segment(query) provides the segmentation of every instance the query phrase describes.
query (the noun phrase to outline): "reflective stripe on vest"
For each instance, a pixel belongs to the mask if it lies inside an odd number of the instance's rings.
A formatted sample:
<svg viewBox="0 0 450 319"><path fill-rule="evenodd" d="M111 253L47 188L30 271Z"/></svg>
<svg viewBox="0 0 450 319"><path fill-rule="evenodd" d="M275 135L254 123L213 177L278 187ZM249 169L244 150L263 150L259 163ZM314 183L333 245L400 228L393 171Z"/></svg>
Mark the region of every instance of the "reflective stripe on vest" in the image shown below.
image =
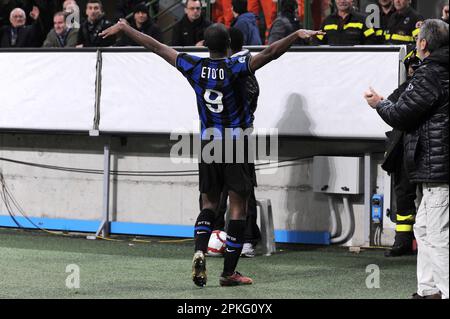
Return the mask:
<svg viewBox="0 0 450 319"><path fill-rule="evenodd" d="M375 33L375 30L372 28L369 29L364 32L364 34L367 38L368 37Z"/></svg>
<svg viewBox="0 0 450 319"><path fill-rule="evenodd" d="M410 222L414 222L415 220L415 215L410 215L404 216L397 214L396 217L396 221L399 222L407 221Z"/></svg>
<svg viewBox="0 0 450 319"><path fill-rule="evenodd" d="M338 25L334 24L329 24L331 25L325 25L324 27L324 31L331 30L338 30Z"/></svg>
<svg viewBox="0 0 450 319"><path fill-rule="evenodd" d="M396 225L396 229L394 229L398 232L412 232L413 230L413 225Z"/></svg>
<svg viewBox="0 0 450 319"><path fill-rule="evenodd" d="M361 29L363 28L363 24L361 23L349 23L343 26L345 27L342 29L346 30L348 28L356 28Z"/></svg>
<svg viewBox="0 0 450 319"><path fill-rule="evenodd" d="M411 36L407 36L396 34L389 34L385 35L385 37L386 40L391 40L407 42L413 42L414 40L415 39Z"/></svg>

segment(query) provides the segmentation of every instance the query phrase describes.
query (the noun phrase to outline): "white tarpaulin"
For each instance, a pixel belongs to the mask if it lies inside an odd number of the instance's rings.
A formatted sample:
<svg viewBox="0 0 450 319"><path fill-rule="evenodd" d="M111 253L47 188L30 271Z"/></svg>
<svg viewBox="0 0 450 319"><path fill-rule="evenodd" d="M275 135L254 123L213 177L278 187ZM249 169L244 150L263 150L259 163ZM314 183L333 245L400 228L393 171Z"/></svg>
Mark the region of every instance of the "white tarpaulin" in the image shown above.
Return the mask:
<svg viewBox="0 0 450 319"><path fill-rule="evenodd" d="M157 55L145 52L139 53L129 53L113 52L103 54L101 108L101 115L100 130L112 132L171 132L179 127L182 132L189 132L193 130L193 126L198 120L195 96L192 89L180 72Z"/></svg>
<svg viewBox="0 0 450 319"><path fill-rule="evenodd" d="M49 130L74 131L88 131L92 129L95 110L96 52L0 52L0 129Z"/></svg>
<svg viewBox="0 0 450 319"><path fill-rule="evenodd" d="M256 72L261 90L255 122L255 128L277 128L280 135L357 138L385 138L384 134L389 128L367 104L363 98L364 91L371 85L386 98L398 85L400 52L390 51L318 51L289 52ZM100 131L113 132L198 132L198 117L194 91L180 72L156 55L151 53L124 53L112 52L103 54L101 113Z"/></svg>
<svg viewBox="0 0 450 319"><path fill-rule="evenodd" d="M305 51L289 52L256 72L261 90L254 127L268 129L277 128L280 135L290 135L347 138L385 138L384 134L389 128L380 118L375 111L369 108L363 98L364 92L370 85L386 97L398 86L400 51L376 49L351 51L319 48ZM93 128L95 108L96 52L0 52L0 129L87 131ZM181 73L155 54L148 52L102 52L102 59L100 113L100 132L144 133L198 132L198 116L194 92ZM201 56L206 56L207 52L196 52Z"/></svg>

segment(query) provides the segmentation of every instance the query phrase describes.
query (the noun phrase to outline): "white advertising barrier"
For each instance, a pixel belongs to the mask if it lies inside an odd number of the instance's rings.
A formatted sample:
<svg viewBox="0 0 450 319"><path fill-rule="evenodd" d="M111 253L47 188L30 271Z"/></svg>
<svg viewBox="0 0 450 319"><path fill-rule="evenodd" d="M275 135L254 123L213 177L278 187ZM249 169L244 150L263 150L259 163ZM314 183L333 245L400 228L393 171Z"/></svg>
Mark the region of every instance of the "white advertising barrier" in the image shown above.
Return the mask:
<svg viewBox="0 0 450 319"><path fill-rule="evenodd" d="M88 131L92 129L95 112L95 98L96 66L97 56L95 52L0 52L0 129L82 131Z"/></svg>
<svg viewBox="0 0 450 319"><path fill-rule="evenodd" d="M147 132L166 133L174 131L187 132L198 131L198 119L195 95L192 88L182 74L160 57L150 52L105 52L102 56L103 63L102 72L101 113L100 131L115 132ZM207 57L207 52L197 53L197 55Z"/></svg>
<svg viewBox="0 0 450 319"><path fill-rule="evenodd" d="M260 87L260 96L257 110L255 114L255 128L278 128L279 135L291 135L345 138L385 138L385 132L391 129L367 103L364 98L364 93L371 86L385 98L399 86L399 52L296 52L286 54L256 72Z"/></svg>
<svg viewBox="0 0 450 319"><path fill-rule="evenodd" d="M262 129L277 128L280 135L312 136L338 138L385 138L384 132L390 129L366 103L363 97L364 92L371 86L386 98L399 84L399 71L400 49L383 51L379 49L362 51L334 50L319 50L309 51L289 52L256 72L261 91L256 114L255 127ZM100 131L115 132L165 133L172 132L198 132L198 117L194 91L180 72L156 55L151 53L134 53L110 52L103 55ZM199 53L195 55L206 56L205 52Z"/></svg>

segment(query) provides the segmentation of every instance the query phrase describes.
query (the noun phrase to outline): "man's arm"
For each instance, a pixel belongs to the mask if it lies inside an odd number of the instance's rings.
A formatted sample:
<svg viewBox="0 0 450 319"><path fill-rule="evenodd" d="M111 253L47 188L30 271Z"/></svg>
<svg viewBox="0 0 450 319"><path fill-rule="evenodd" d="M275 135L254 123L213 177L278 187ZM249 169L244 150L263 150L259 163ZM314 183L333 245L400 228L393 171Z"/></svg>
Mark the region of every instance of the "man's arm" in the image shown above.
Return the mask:
<svg viewBox="0 0 450 319"><path fill-rule="evenodd" d="M123 18L118 23L107 29L102 32L100 36L104 38L123 32L131 39L137 43L145 47L150 50L164 59L173 66L177 67L176 66L176 60L178 53L177 51L166 45L161 43L153 38L136 30L127 24Z"/></svg>
<svg viewBox="0 0 450 319"><path fill-rule="evenodd" d="M401 94L397 102L386 100L374 101L369 103L372 108L376 109L381 118L389 125L394 128L405 131L416 129L425 120L439 98L441 93L439 80L429 75L427 76L420 70L415 75L414 79L408 84L408 88ZM373 90L371 94L377 94ZM371 97L367 98L366 94L366 99L370 100Z"/></svg>
<svg viewBox="0 0 450 319"><path fill-rule="evenodd" d="M312 37L318 35L325 35L325 33L321 31L317 31L305 30L301 29L294 32L288 36L284 38L273 43L266 48L262 51L254 56L250 60L250 68L252 72L254 72L268 63L276 59L286 52L299 38L304 39L308 39Z"/></svg>

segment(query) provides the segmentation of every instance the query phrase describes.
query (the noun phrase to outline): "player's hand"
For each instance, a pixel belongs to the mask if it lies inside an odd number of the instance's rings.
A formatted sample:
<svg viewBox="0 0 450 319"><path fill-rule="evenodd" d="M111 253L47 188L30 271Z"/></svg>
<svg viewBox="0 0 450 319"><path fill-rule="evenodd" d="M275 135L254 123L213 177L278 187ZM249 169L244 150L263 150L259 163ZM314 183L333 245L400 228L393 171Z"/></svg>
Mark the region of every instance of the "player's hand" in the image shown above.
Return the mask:
<svg viewBox="0 0 450 319"><path fill-rule="evenodd" d="M297 31L297 35L302 39L309 39L314 36L321 35L325 35L326 33L320 30L318 31L309 30L303 29L301 29Z"/></svg>
<svg viewBox="0 0 450 319"><path fill-rule="evenodd" d="M377 93L371 86L369 89L369 90L364 93L364 97L369 105L373 108L376 108L376 105L384 99L384 98Z"/></svg>
<svg viewBox="0 0 450 319"><path fill-rule="evenodd" d="M100 37L105 38L115 35L123 31L124 27L129 24L127 22L125 19L120 19L116 24L106 29L99 34Z"/></svg>

